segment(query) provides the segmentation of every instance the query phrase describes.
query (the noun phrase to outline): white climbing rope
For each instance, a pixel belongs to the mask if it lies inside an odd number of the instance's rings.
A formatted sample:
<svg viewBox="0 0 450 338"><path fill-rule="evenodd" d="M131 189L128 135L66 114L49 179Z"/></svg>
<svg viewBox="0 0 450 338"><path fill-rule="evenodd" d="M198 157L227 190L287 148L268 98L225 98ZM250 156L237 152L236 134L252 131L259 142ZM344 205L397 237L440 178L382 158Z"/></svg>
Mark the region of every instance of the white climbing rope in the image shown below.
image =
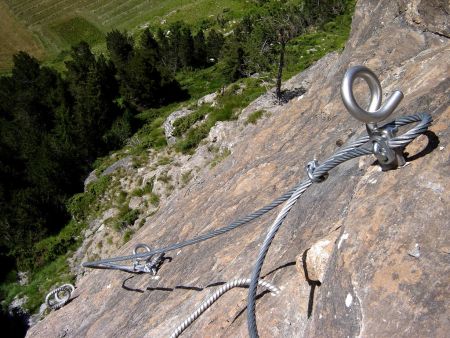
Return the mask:
<svg viewBox="0 0 450 338"><path fill-rule="evenodd" d="M223 285L202 303L188 318L177 327L171 335L170 338L176 338L205 311L219 298L225 293L233 288L238 287L248 286L251 280L241 278L229 282ZM259 280L258 285L270 291L274 295L278 295L280 291L277 287L272 284L268 282L263 280Z"/></svg>

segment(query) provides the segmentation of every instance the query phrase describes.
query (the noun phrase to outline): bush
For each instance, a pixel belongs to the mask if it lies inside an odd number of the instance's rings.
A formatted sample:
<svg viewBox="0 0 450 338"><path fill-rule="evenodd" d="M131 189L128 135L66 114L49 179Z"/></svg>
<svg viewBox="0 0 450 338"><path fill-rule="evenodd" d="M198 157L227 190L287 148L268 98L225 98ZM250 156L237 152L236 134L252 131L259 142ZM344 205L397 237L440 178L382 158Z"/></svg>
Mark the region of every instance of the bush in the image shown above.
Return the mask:
<svg viewBox="0 0 450 338"><path fill-rule="evenodd" d="M259 81L255 79L246 79L242 81L245 86L241 94L237 96L236 91L242 87L238 84L235 84L222 96L218 98L216 107L209 107L208 112L209 110L208 118L200 125L187 131L184 138L178 141L175 145L175 149L183 153L192 153L202 140L207 137L211 128L219 121L224 121L237 119L240 113L241 109L245 107L265 91L263 87L259 86Z"/></svg>
<svg viewBox="0 0 450 338"><path fill-rule="evenodd" d="M181 176L181 181L183 186L186 186L184 185L188 184L192 177L192 170L188 170L190 171L184 172Z"/></svg>
<svg viewBox="0 0 450 338"><path fill-rule="evenodd" d="M29 277L29 284L22 286L15 282L8 284L2 284L1 287L2 298L4 297L6 305L10 303L17 294L20 297L27 295L28 299L24 306L28 310L32 313L36 312L44 301L46 295L52 288L65 283L74 283L74 276L70 273L67 261L67 255L61 255L44 266L32 272Z"/></svg>
<svg viewBox="0 0 450 338"><path fill-rule="evenodd" d="M75 219L79 221L87 219L90 214L92 214L92 211L98 211L100 203L101 198L107 190L110 185L111 181L111 176L102 176L97 180L89 184L86 189L86 192L76 194L70 198L67 204L67 209Z"/></svg>
<svg viewBox="0 0 450 338"><path fill-rule="evenodd" d="M172 161L169 157L165 156L163 157L162 157L158 160L157 164L160 165L167 165L171 163Z"/></svg>
<svg viewBox="0 0 450 338"><path fill-rule="evenodd" d="M172 177L165 172L161 173L158 177L157 180L167 184L168 183L172 180Z"/></svg>
<svg viewBox="0 0 450 338"><path fill-rule="evenodd" d="M212 126L210 122L206 120L206 122L195 128L190 130L185 137L185 138L177 142L174 149L183 153L189 153L193 151L203 139L207 137Z"/></svg>
<svg viewBox="0 0 450 338"><path fill-rule="evenodd" d="M137 196L141 197L148 194L152 193L154 182L154 177L150 180L149 180L143 188L136 189L132 194L133 196Z"/></svg>
<svg viewBox="0 0 450 338"><path fill-rule="evenodd" d="M215 166L231 154L231 151L227 148L226 148L222 151L217 153L214 158L211 162L210 164L211 168L215 167Z"/></svg>
<svg viewBox="0 0 450 338"><path fill-rule="evenodd" d="M204 108L203 107L198 110L188 115L179 118L174 121L173 125L174 129L172 133L173 135L174 136L179 137L181 136L187 131L197 122L203 120L206 115L208 111Z"/></svg>
<svg viewBox="0 0 450 338"><path fill-rule="evenodd" d="M127 229L124 234L123 239L124 243L127 243L131 238L134 233L135 232L131 229Z"/></svg>
<svg viewBox="0 0 450 338"><path fill-rule="evenodd" d="M157 206L159 205L159 202L160 200L158 195L154 193L151 193L149 200L152 205Z"/></svg>
<svg viewBox="0 0 450 338"><path fill-rule="evenodd" d="M248 123L255 124L256 124L259 119L264 115L264 110L259 110L254 112L250 114L249 114L246 120L245 124L250 124Z"/></svg>
<svg viewBox="0 0 450 338"><path fill-rule="evenodd" d="M48 237L36 243L33 248L33 257L34 264L32 264L33 268L39 267L57 259L59 257L66 254L69 250L74 249L78 246L81 240L80 234L82 229L86 228L86 224L77 222L75 220L71 220L57 235Z"/></svg>
<svg viewBox="0 0 450 338"><path fill-rule="evenodd" d="M113 123L110 130L106 132L106 133L103 137L103 139L107 145L111 148L118 148L123 146L128 138L131 136L132 130L132 116L130 112L126 111L123 115L117 118Z"/></svg>
<svg viewBox="0 0 450 338"><path fill-rule="evenodd" d="M133 224L139 216L139 211L135 209L131 209L127 206L125 206L119 211L119 215L117 216L117 220L114 225L115 230L120 230L128 226L134 225Z"/></svg>

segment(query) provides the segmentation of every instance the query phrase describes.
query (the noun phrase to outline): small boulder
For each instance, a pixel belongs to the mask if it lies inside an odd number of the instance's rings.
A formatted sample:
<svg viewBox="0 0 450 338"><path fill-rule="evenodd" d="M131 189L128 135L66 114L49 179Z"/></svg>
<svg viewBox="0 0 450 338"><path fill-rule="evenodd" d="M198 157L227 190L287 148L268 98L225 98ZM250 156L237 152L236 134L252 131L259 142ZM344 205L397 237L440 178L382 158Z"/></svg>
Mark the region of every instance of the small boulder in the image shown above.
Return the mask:
<svg viewBox="0 0 450 338"><path fill-rule="evenodd" d="M315 243L305 252L297 257L297 267L301 274L306 275L305 278L309 281L314 281L322 283L324 279L325 274L328 264L330 258L332 254L335 243L338 236L338 232L336 231L326 237L321 239ZM306 271L303 270L306 268Z"/></svg>

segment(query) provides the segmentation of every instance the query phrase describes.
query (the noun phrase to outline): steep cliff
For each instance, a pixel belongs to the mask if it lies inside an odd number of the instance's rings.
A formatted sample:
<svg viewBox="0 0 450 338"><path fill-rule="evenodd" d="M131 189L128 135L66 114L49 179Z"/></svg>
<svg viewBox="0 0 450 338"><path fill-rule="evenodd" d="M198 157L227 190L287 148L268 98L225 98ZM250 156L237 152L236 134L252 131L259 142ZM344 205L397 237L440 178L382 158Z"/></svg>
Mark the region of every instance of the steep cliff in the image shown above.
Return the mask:
<svg viewBox="0 0 450 338"><path fill-rule="evenodd" d="M310 188L294 207L271 247L261 275L281 289L280 295L263 294L257 301L257 319L261 336L342 337L346 336L377 337L403 336L444 337L450 328L450 146L449 141L450 49L448 28L449 6L447 1L362 1L357 4L350 38L343 53L326 56L294 80L307 92L274 111L259 123L239 128L225 128L219 137L227 140L232 154L214 168L201 171L201 176L176 193L115 255L129 254L137 243L146 243L152 247L161 247L224 225L262 206L300 181L305 175L304 165L313 158L323 159L330 155L343 143L365 132L364 126L349 115L341 102L339 87L345 71L353 65L366 65L379 75L385 95L399 88L406 95L393 117L421 112L431 112L434 122L431 131L417 139L406 148L408 165L393 171L381 172L371 158L349 161L330 172L329 179ZM98 270L79 279L74 299L63 308L53 313L30 329L28 337L166 337L222 282L249 276L261 242L274 216L273 212L259 220L215 239L168 254L173 261L164 263L157 278L146 275L130 275L124 272ZM183 336L246 336L246 291L236 288L225 295L186 330Z"/></svg>

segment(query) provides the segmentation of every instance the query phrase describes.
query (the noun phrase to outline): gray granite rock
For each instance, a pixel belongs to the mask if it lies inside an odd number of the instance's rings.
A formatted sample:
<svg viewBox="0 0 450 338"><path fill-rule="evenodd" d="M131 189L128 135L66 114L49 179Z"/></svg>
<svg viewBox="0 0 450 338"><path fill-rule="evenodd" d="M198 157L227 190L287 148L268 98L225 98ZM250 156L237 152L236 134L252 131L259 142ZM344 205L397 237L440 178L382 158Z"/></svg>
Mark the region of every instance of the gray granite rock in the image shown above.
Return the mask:
<svg viewBox="0 0 450 338"><path fill-rule="evenodd" d="M435 4L446 6L444 1L420 2L419 19L411 20L402 0L362 1L357 3L350 37L343 52L332 56L327 62L320 61L298 77L298 85L307 89L303 96L292 100L256 126L236 130L228 136L234 141L232 154L211 170L203 170L186 189L177 191L116 255L128 254L137 243L146 243L153 247L164 246L219 227L260 207L281 194L305 177L304 165L313 158L324 159L337 150L337 145L365 132L364 126L347 113L340 99L339 86L345 71L353 65L364 64L379 75L385 94L400 88L406 96L394 116L429 111L435 119L430 131L406 148L408 165L394 171L382 172L369 160L347 162L332 171L327 181L313 185L294 207L274 240L262 271L264 278L282 289L276 298L264 293L257 303L257 319L261 337L446 337L450 329L450 257L448 253L450 246L450 153L449 108L450 86L450 45L448 39L435 28L440 26L441 15L434 12ZM268 226L275 215L271 213L260 220L213 240L168 253L173 259L162 266L157 279L115 271L97 270L80 279L77 285L78 297L31 328L28 337L55 337L63 333L68 337L165 337L210 295L215 287L209 285L249 275ZM205 312L182 334L186 337L247 337L245 290L235 288ZM310 283L296 267L296 257L335 231L340 233L323 268L321 285ZM420 245L420 257L412 257L408 254L416 242ZM307 76L307 86L300 85L300 78Z"/></svg>

